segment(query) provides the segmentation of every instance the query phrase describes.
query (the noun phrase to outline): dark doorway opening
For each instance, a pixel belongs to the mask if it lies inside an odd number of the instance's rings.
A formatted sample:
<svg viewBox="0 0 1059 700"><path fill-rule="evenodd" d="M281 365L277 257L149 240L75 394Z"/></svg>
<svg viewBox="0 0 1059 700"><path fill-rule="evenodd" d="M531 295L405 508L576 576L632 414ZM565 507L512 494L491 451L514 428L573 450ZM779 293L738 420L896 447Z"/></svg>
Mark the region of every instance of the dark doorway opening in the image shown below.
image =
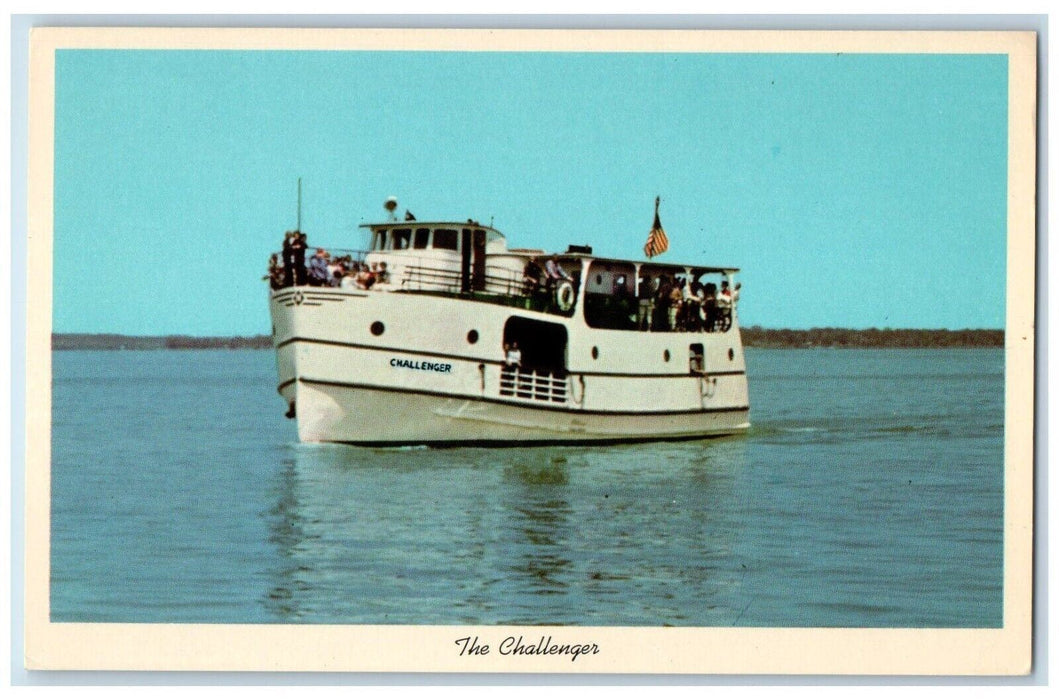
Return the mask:
<svg viewBox="0 0 1059 700"><path fill-rule="evenodd" d="M471 286L474 291L484 291L486 284L486 231L478 229L473 231L472 256L472 271Z"/></svg>
<svg viewBox="0 0 1059 700"><path fill-rule="evenodd" d="M521 369L532 370L566 376L566 366L567 329L563 325L514 316L505 323L503 341L506 346L517 343L521 353Z"/></svg>

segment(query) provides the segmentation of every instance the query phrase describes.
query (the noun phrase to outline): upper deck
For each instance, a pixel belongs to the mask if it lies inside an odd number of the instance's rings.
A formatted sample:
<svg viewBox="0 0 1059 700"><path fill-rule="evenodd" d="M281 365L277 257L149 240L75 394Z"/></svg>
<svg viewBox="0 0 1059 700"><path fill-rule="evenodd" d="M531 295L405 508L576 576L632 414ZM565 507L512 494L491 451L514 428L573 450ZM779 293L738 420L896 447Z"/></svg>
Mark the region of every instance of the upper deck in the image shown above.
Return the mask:
<svg viewBox="0 0 1059 700"><path fill-rule="evenodd" d="M354 279L358 288L413 293L456 296L473 301L517 307L567 317L582 316L589 327L619 330L682 331L723 331L730 327L739 287L733 280L739 268L634 260L595 256L589 247L572 245L562 254L533 249L510 249L502 232L472 220L462 222L413 220L361 224L369 232L367 250L341 251L347 253L340 266L331 261L334 276L310 278L308 284L346 286Z"/></svg>

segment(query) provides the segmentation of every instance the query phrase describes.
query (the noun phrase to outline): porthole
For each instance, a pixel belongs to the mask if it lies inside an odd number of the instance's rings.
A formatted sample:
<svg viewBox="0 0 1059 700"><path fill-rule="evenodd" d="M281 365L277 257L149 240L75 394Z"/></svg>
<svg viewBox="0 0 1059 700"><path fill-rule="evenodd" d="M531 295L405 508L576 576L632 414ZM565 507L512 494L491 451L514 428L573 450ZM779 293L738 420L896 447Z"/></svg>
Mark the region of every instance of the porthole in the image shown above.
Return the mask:
<svg viewBox="0 0 1059 700"><path fill-rule="evenodd" d="M593 346L591 351L591 355L593 359L598 359L599 355L599 351L597 346Z"/></svg>
<svg viewBox="0 0 1059 700"><path fill-rule="evenodd" d="M730 361L734 361L734 350L731 348L729 348L728 353L728 357Z"/></svg>
<svg viewBox="0 0 1059 700"><path fill-rule="evenodd" d="M479 334L477 330L472 329L468 332L467 337L467 342L472 345L478 342L479 338Z"/></svg>
<svg viewBox="0 0 1059 700"><path fill-rule="evenodd" d="M378 336L382 335L385 330L385 327L383 323L379 321L375 321L370 327L370 330L373 335Z"/></svg>
<svg viewBox="0 0 1059 700"><path fill-rule="evenodd" d="M663 358L665 362L669 362L671 357L670 351L667 348L663 353Z"/></svg>
<svg viewBox="0 0 1059 700"><path fill-rule="evenodd" d="M597 285L601 285L602 283L602 275L597 275L596 279L596 283Z"/></svg>

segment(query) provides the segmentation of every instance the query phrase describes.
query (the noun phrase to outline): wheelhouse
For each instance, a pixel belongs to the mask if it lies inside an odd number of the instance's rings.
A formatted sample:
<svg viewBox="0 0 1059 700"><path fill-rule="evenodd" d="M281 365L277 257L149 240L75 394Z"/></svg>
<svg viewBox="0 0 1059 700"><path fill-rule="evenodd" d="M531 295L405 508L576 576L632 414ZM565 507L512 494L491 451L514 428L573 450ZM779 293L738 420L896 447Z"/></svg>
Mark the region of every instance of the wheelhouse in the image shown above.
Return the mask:
<svg viewBox="0 0 1059 700"><path fill-rule="evenodd" d="M447 222L409 222L361 225L370 231L368 252L423 251L441 251L450 254L469 250L473 247L480 248L487 253L494 253L506 250L504 235L496 230L473 221L462 224Z"/></svg>

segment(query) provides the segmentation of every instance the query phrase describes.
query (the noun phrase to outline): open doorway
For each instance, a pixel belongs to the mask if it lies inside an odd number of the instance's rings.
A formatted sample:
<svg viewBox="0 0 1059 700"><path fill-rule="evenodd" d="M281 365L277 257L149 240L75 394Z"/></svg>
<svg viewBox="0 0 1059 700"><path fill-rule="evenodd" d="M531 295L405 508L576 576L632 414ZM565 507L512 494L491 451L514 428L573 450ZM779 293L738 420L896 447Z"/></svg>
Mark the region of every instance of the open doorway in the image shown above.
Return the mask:
<svg viewBox="0 0 1059 700"><path fill-rule="evenodd" d="M547 373L565 377L566 367L567 331L564 325L515 316L511 316L505 324L503 342L505 346L517 345L521 355L521 369Z"/></svg>

